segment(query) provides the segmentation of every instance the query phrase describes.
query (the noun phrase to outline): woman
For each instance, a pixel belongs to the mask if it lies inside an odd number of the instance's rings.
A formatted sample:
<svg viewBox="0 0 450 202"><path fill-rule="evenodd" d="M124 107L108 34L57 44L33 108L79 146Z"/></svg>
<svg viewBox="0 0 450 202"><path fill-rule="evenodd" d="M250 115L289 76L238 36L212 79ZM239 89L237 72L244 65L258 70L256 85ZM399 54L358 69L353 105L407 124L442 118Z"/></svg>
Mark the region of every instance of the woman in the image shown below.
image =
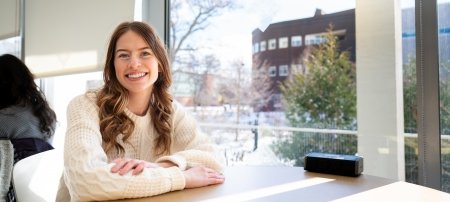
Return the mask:
<svg viewBox="0 0 450 202"><path fill-rule="evenodd" d="M102 89L96 92L88 92L72 100L68 107L68 124L64 149L64 173L56 201L86 201L144 197L187 188L193 188L222 183L224 179L221 173L221 162L215 154L215 148L198 129L194 119L185 112L180 105L173 101L169 93L171 82L170 66L166 49L154 30L148 24L141 22L124 22L116 28L109 42L103 78L105 83Z"/></svg>
<svg viewBox="0 0 450 202"><path fill-rule="evenodd" d="M0 138L10 139L14 145L15 151L15 161L19 160L32 154L50 149L51 145L48 142L55 132L56 120L55 112L50 108L43 94L34 82L34 77L28 68L21 60L14 56L9 54L5 54L0 57L0 91L2 94L0 101ZM38 148L30 148L31 145Z"/></svg>
<svg viewBox="0 0 450 202"><path fill-rule="evenodd" d="M9 153L13 154L13 159L5 160L6 156L2 156L2 162L10 165L2 165L2 168L11 168L0 171L1 176L11 176L12 168L15 163L24 158L53 148L50 141L55 132L56 118L55 112L49 106L43 94L34 82L34 77L27 67L21 60L14 56L9 54L0 55L0 91L2 94L0 101L0 139L6 139L12 143ZM9 178L0 185L0 190L3 190L0 194L2 200L15 201L14 190ZM3 193L4 190L8 190L8 193ZM1 147L3 153L5 148Z"/></svg>

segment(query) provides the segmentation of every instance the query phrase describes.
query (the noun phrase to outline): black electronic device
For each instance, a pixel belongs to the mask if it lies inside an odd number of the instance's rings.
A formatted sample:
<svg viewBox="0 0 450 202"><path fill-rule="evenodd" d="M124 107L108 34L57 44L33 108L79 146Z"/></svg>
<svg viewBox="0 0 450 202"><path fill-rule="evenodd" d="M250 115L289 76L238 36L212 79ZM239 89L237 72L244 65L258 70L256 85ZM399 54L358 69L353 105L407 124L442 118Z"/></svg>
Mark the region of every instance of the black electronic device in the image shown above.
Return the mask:
<svg viewBox="0 0 450 202"><path fill-rule="evenodd" d="M352 177L359 176L363 171L363 158L359 156L351 155L347 155L324 153L314 152L307 154L304 158L304 170L315 172L331 174L347 176L354 176Z"/></svg>

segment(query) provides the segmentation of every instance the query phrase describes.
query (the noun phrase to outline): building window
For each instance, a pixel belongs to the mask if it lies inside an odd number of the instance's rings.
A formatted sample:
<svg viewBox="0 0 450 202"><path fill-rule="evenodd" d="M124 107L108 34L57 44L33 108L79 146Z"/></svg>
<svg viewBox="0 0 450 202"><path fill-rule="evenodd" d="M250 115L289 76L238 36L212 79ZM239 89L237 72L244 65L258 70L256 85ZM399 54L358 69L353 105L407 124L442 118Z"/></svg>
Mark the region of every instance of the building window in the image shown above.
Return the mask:
<svg viewBox="0 0 450 202"><path fill-rule="evenodd" d="M259 43L255 43L254 45L253 43L253 53L255 53L259 52Z"/></svg>
<svg viewBox="0 0 450 202"><path fill-rule="evenodd" d="M268 50L272 50L276 49L276 39L271 39L267 42L269 43L268 46L269 44Z"/></svg>
<svg viewBox="0 0 450 202"><path fill-rule="evenodd" d="M266 50L266 41L261 41L260 44L260 51L262 52Z"/></svg>
<svg viewBox="0 0 450 202"><path fill-rule="evenodd" d="M288 37L280 37L278 40L280 50L282 48L287 48L288 46Z"/></svg>
<svg viewBox="0 0 450 202"><path fill-rule="evenodd" d="M292 36L291 39L291 46L294 47L298 47L302 46L302 37L299 35L295 36Z"/></svg>
<svg viewBox="0 0 450 202"><path fill-rule="evenodd" d="M279 76L288 76L289 72L288 65L280 65L279 68Z"/></svg>
<svg viewBox="0 0 450 202"><path fill-rule="evenodd" d="M323 43L327 42L326 41L326 37L327 33L315 33L317 34L312 34L306 35L305 40L305 44L308 45L315 45ZM346 30L344 29L340 29L342 30L336 30L332 32L335 37L337 37L338 40L344 40L346 35Z"/></svg>
<svg viewBox="0 0 450 202"><path fill-rule="evenodd" d="M305 40L305 44L308 45L315 45L323 43L326 41L325 35L323 34L312 34L310 35L306 35Z"/></svg>
<svg viewBox="0 0 450 202"><path fill-rule="evenodd" d="M277 74L277 70L276 66L270 66L268 70L269 76L270 77L275 77Z"/></svg>

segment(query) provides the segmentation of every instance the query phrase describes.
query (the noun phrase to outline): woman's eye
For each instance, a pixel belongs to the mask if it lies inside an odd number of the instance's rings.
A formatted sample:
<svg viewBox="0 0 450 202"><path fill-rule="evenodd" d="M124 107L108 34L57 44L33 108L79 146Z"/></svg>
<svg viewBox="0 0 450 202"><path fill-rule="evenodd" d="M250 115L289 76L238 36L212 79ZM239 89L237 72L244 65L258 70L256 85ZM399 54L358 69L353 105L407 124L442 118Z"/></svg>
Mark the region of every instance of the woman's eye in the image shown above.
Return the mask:
<svg viewBox="0 0 450 202"><path fill-rule="evenodd" d="M127 54L119 54L118 57L119 58L125 59L129 57L129 55Z"/></svg>
<svg viewBox="0 0 450 202"><path fill-rule="evenodd" d="M142 56L150 56L152 54L149 52L142 52Z"/></svg>

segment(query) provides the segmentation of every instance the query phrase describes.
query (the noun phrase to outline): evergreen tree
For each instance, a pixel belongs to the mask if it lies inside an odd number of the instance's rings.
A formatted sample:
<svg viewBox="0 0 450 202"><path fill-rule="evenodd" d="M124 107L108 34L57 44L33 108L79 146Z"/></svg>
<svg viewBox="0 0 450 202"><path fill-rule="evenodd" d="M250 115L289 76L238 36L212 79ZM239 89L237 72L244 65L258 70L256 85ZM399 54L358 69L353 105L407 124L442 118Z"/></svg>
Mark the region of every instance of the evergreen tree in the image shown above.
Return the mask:
<svg viewBox="0 0 450 202"><path fill-rule="evenodd" d="M417 129L417 115L416 92L416 62L414 57L410 57L407 63L403 64L403 91L404 113L404 131L407 133L416 133Z"/></svg>
<svg viewBox="0 0 450 202"><path fill-rule="evenodd" d="M283 83L280 88L283 96L286 114L288 120L293 127L306 127L336 129L356 129L356 74L355 67L350 60L348 51L339 51L339 43L330 26L325 37L324 43L317 46L312 47L310 55L307 56L304 63L307 69L306 73L299 73L295 74L288 80ZM273 146L274 152L283 159L290 162L297 166L303 166L303 159L304 155L310 152L322 152L344 154L355 154L357 151L357 141L356 136L350 135L308 133L295 132L292 136L277 141Z"/></svg>
<svg viewBox="0 0 450 202"><path fill-rule="evenodd" d="M349 59L349 51L344 51L340 52L337 37L333 35L332 27L330 27L325 37L326 41L318 46L312 48L311 54L306 58L305 63L307 70L305 74L298 73L284 83L281 87L282 92L286 109L287 118L293 127L307 127L321 125L326 128L355 129L356 115L356 76L355 67Z"/></svg>

